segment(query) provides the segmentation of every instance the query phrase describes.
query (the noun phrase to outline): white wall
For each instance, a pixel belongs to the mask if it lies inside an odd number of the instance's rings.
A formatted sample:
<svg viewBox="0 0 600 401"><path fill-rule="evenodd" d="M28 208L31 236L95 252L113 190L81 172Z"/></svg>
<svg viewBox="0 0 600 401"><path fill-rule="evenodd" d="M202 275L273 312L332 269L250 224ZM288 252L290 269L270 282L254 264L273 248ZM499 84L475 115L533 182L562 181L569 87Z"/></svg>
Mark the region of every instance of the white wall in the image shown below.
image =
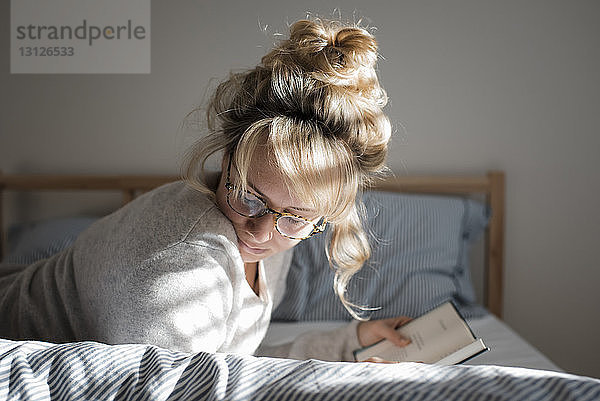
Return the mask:
<svg viewBox="0 0 600 401"><path fill-rule="evenodd" d="M484 173L487 169L503 169L507 174L505 321L567 371L600 377L600 313L600 264L595 252L600 240L600 184L598 169L600 146L600 53L599 1L446 1L378 1L364 2L263 0L259 2L193 1L152 2L152 73L148 75L9 75L9 1L0 2L2 54L0 77L0 168L6 172L79 173L177 173L180 157L190 138L176 129L184 114L202 99L210 78L223 78L229 69L254 66L271 42L273 33L286 31L286 22L303 17L307 10L328 17L336 6L350 19L354 11L377 27L382 56L379 73L391 99L388 111L398 131L392 146L390 164L396 172Z"/></svg>

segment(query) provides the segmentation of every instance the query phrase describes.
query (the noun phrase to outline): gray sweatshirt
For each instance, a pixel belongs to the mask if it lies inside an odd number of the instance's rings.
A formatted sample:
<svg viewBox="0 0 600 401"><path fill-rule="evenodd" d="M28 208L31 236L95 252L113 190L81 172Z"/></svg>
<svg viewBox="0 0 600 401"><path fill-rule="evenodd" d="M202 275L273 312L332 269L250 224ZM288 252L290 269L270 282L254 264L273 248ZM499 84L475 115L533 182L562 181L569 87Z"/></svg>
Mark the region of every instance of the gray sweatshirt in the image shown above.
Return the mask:
<svg viewBox="0 0 600 401"><path fill-rule="evenodd" d="M272 308L282 298L292 250L274 255L259 263L259 296L255 294L246 281L243 262L238 250L235 232L230 222L210 199L179 181L148 192L114 213L98 221L80 235L73 246L54 256L28 266L0 265L0 336L13 339L34 339L55 342L91 340L112 344L123 343L149 343L170 349L191 352L195 351L254 353L267 331ZM351 350L358 347L355 322L346 327L330 332L314 332L300 337L295 342L272 348L261 346L261 354L302 359L351 360Z"/></svg>

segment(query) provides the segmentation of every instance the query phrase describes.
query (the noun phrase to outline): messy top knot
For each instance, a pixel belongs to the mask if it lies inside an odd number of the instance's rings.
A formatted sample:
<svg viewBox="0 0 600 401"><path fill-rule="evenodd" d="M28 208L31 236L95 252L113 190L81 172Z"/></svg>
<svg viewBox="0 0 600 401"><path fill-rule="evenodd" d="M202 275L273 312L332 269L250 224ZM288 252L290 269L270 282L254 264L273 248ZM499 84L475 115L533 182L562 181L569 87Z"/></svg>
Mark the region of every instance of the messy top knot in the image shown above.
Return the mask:
<svg viewBox="0 0 600 401"><path fill-rule="evenodd" d="M360 318L354 305L346 299L345 290L350 278L370 256L370 248L361 224L356 201L358 193L371 182L372 178L384 171L391 126L382 109L388 101L385 91L380 87L375 68L377 57L377 44L374 37L365 29L336 21L317 20L299 20L291 26L289 38L281 41L252 69L232 74L217 87L206 111L209 133L197 143L189 154L184 173L186 180L201 191L210 192L202 180L205 161L210 155L219 151L232 154L242 183L244 183L256 149L267 149L271 161L282 173L290 190L326 218L332 226L328 255L336 271L334 288L345 306L355 318Z"/></svg>
<svg viewBox="0 0 600 401"><path fill-rule="evenodd" d="M364 29L357 27L345 27L336 21L316 21L302 20L293 24L290 29L290 36L288 40L283 41L261 60L264 66L276 69L281 66L288 66L293 65L301 68L315 79L328 84L343 86L349 90L364 91L368 92L373 89L378 87L377 79L374 68L377 58L377 45L373 36Z"/></svg>

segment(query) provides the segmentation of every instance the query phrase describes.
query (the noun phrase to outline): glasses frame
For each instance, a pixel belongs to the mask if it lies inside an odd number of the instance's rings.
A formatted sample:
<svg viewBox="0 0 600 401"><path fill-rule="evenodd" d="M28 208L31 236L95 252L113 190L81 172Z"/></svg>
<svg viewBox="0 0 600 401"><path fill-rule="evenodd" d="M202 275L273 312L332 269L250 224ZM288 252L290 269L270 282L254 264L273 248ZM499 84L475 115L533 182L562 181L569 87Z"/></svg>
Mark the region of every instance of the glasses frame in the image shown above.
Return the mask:
<svg viewBox="0 0 600 401"><path fill-rule="evenodd" d="M249 216L239 212L232 206L230 200L234 187L230 179L230 173L233 155L234 154L230 154L228 164L226 180L225 186L228 191L226 199L229 207L235 212L243 217L252 218L260 218L267 214L272 214L276 216L273 220L274 227L279 234L287 238L297 240L304 240L324 231L327 224L327 222L324 218L320 225L313 222L304 217L294 214L286 212L279 212L269 207L266 201L259 196L252 194L254 196L262 202L264 207L261 213L253 216ZM305 221L313 226L313 230L307 236L301 237L295 237L287 235L281 232L277 224L280 218L286 216L293 217Z"/></svg>

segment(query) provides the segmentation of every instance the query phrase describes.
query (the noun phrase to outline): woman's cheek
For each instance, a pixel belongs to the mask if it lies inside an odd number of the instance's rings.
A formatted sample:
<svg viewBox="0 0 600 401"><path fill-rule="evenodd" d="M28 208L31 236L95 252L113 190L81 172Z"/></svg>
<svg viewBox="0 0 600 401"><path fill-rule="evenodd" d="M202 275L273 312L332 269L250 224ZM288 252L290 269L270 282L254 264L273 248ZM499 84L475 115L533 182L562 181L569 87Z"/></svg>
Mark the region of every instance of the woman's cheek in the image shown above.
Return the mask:
<svg viewBox="0 0 600 401"><path fill-rule="evenodd" d="M293 240L282 236L277 233L277 234L280 238L280 240L278 243L277 248L278 246L278 251L283 251L291 248L298 244L301 241L297 240Z"/></svg>

